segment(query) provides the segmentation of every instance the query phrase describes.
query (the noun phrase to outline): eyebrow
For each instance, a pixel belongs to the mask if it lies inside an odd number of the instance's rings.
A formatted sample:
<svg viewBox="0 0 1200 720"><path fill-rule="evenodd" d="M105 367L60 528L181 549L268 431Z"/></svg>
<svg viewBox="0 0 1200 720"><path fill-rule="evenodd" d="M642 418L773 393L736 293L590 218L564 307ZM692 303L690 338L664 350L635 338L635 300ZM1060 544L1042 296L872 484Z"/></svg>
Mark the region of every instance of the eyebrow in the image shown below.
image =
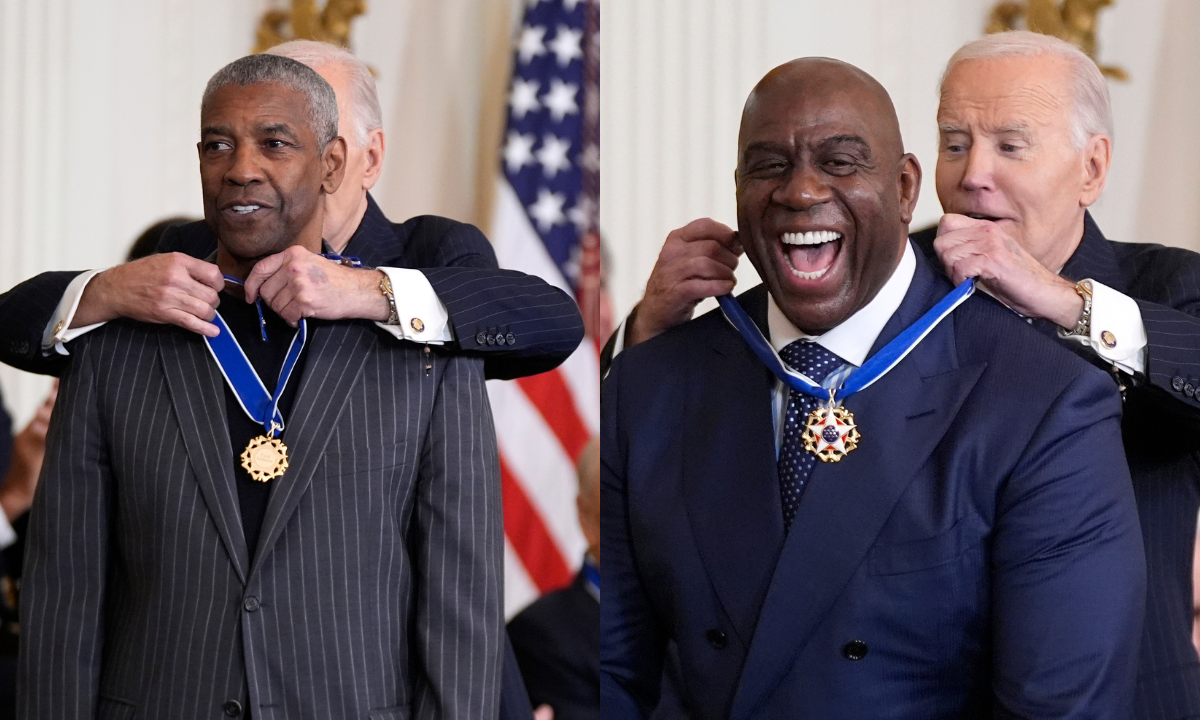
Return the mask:
<svg viewBox="0 0 1200 720"><path fill-rule="evenodd" d="M203 137L210 135L230 135L231 131L228 126L218 125L202 126L201 135Z"/></svg>
<svg viewBox="0 0 1200 720"><path fill-rule="evenodd" d="M819 145L823 148L827 148L838 145L847 144L857 146L865 157L869 159L872 155L870 146L868 142L860 136L851 134L843 134L829 137L820 141Z"/></svg>

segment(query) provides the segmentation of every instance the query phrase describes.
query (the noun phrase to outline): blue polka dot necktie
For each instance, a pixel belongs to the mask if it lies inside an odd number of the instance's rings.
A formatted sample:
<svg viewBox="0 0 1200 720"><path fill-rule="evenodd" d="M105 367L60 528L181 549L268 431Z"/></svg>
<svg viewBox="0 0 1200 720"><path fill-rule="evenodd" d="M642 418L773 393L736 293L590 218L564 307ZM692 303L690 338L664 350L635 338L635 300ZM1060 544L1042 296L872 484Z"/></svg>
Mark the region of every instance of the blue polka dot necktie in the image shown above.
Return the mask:
<svg viewBox="0 0 1200 720"><path fill-rule="evenodd" d="M785 532L789 530L797 512L801 496L817 460L816 456L805 450L802 435L805 429L808 415L823 401L785 386L788 391L784 428L777 464L780 486ZM846 365L844 360L815 342L797 339L778 352L784 362L816 383L821 383L832 373Z"/></svg>

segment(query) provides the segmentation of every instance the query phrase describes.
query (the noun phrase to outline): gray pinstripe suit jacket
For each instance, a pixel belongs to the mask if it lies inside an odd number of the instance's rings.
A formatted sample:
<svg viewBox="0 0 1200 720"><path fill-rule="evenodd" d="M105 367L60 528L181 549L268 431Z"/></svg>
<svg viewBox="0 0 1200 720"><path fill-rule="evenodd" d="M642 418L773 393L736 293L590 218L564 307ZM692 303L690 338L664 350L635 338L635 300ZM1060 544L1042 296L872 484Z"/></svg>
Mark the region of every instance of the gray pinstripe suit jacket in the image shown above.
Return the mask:
<svg viewBox="0 0 1200 720"><path fill-rule="evenodd" d="M356 718L493 718L497 711L502 641L502 529L497 450L480 360L432 352L385 337L367 323L312 323L307 363L284 436L292 466L273 486L253 563L242 533L220 374L199 337L173 327L116 322L77 341L50 431L47 458L31 517L21 611L22 632L18 716L25 719L126 718L223 718L236 701L256 720Z"/></svg>

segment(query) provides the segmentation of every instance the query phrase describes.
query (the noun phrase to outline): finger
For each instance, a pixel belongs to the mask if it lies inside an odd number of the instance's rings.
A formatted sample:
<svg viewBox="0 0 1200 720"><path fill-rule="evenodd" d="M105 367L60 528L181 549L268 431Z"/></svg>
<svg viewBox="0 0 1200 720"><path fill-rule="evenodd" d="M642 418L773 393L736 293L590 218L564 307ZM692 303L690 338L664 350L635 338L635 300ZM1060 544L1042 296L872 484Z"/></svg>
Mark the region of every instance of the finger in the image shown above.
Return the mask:
<svg viewBox="0 0 1200 720"><path fill-rule="evenodd" d="M677 289L682 299L695 303L708 298L721 296L731 293L736 285L736 277L728 280L702 279L697 278L685 281L679 285Z"/></svg>
<svg viewBox="0 0 1200 720"><path fill-rule="evenodd" d="M164 317L168 312L175 311L182 311L195 317L203 321L211 321L214 317L216 312L213 305L203 300L182 293L178 293L172 300L171 306L164 311Z"/></svg>
<svg viewBox="0 0 1200 720"><path fill-rule="evenodd" d="M290 283L277 294L269 305L273 311L293 327L297 326L300 318L306 315L304 306L300 300L300 288L298 283Z"/></svg>
<svg viewBox="0 0 1200 720"><path fill-rule="evenodd" d="M698 278L704 279L731 280L734 276L733 269L708 257L701 256L690 259L684 266L681 281Z"/></svg>
<svg viewBox="0 0 1200 720"><path fill-rule="evenodd" d="M975 219L964 215L953 213L946 213L939 219L938 228L938 234L940 235L944 233L971 227L977 227L990 221Z"/></svg>
<svg viewBox="0 0 1200 720"><path fill-rule="evenodd" d="M172 310L166 314L164 319L166 323L174 325L195 333L208 337L217 337L220 333L219 328L215 325L211 323L203 321L195 316L181 310Z"/></svg>
<svg viewBox="0 0 1200 720"><path fill-rule="evenodd" d="M744 248L740 236L736 231L733 236L733 241L729 248L734 253L738 256L744 255Z"/></svg>
<svg viewBox="0 0 1200 720"><path fill-rule="evenodd" d="M202 282L189 278L176 288L177 297L184 297L192 299L198 303L202 304L211 309L217 307L219 303L219 294L217 290ZM207 318L211 318L210 314Z"/></svg>
<svg viewBox="0 0 1200 720"><path fill-rule="evenodd" d="M270 278L274 276L288 262L288 256L282 253L278 253L263 258L257 262L246 279L244 286L245 296L248 302L254 302L259 295L261 286Z"/></svg>
<svg viewBox="0 0 1200 720"><path fill-rule="evenodd" d="M200 284L217 292L221 291L224 287L224 279L220 270L215 264L204 261L179 253L174 253L182 257L189 276Z"/></svg>
<svg viewBox="0 0 1200 720"><path fill-rule="evenodd" d="M679 238L686 241L693 241L699 239L713 239L723 241L727 245L735 240L736 233L728 226L709 218L702 218L693 221L673 232Z"/></svg>
<svg viewBox="0 0 1200 720"><path fill-rule="evenodd" d="M710 239L692 243L688 246L690 251L700 255L709 257L726 266L732 269L736 268L738 261L738 255L733 252L725 245L715 240Z"/></svg>

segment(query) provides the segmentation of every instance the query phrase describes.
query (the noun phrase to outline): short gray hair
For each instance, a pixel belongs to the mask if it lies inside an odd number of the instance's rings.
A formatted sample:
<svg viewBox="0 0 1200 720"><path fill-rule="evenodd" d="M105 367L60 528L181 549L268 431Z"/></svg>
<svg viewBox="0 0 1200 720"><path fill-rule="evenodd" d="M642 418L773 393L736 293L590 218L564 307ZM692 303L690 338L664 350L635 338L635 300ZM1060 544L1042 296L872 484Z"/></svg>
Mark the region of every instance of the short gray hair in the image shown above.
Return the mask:
<svg viewBox="0 0 1200 720"><path fill-rule="evenodd" d="M350 94L348 106L352 109L353 132L357 146L364 147L368 144L370 131L382 128L382 112L373 75L365 63L347 50L332 44L313 40L293 40L271 48L268 53L293 59L317 71L324 65L337 65L347 71L350 82Z"/></svg>
<svg viewBox="0 0 1200 720"><path fill-rule="evenodd" d="M1107 84L1096 63L1074 45L1052 36L1028 31L1009 31L988 35L963 45L949 60L939 83L939 95L947 77L957 64L965 60L1023 56L1054 55L1062 58L1068 62L1072 75L1068 82L1074 97L1071 125L1072 139L1076 149L1081 149L1092 136L1103 134L1113 139L1114 133L1111 104Z"/></svg>
<svg viewBox="0 0 1200 720"><path fill-rule="evenodd" d="M322 151L338 134L338 115L336 97L332 88L322 77L304 64L288 58L274 55L257 54L240 58L222 68L208 82L202 100L202 110L218 90L233 84L244 86L267 83L275 83L306 96L309 106L309 122L318 140L319 147Z"/></svg>

